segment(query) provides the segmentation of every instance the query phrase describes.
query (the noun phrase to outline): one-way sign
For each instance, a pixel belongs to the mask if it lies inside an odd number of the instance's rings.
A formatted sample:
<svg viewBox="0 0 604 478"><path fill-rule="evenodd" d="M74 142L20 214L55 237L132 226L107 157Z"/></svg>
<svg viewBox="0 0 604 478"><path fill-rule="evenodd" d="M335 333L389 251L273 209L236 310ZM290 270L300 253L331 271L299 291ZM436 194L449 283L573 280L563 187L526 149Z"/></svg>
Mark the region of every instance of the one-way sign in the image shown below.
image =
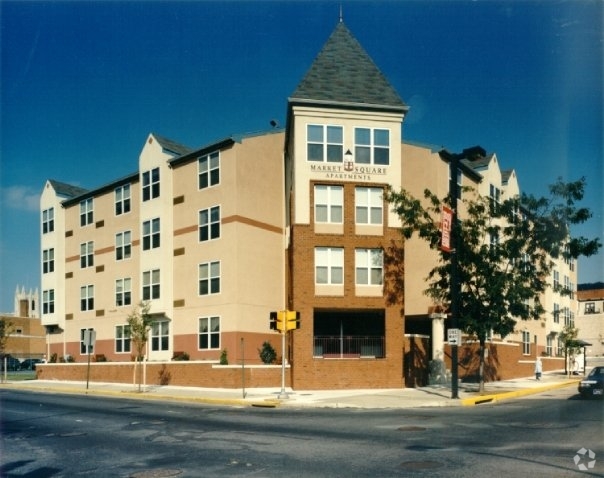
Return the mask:
<svg viewBox="0 0 604 478"><path fill-rule="evenodd" d="M461 330L459 329L448 329L448 341L449 345L461 345Z"/></svg>

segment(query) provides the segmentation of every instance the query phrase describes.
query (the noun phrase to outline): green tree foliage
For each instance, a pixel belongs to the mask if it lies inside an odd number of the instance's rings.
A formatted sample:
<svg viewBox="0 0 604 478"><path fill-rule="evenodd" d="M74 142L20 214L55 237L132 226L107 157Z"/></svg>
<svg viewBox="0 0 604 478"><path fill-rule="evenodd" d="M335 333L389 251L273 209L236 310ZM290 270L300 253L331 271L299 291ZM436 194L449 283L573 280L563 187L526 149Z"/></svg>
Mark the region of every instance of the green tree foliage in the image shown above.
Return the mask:
<svg viewBox="0 0 604 478"><path fill-rule="evenodd" d="M148 341L148 336L152 321L152 319L149 313L150 309L150 303L146 302L140 302L138 305L127 318L127 322L130 332L130 339L136 353L136 361L139 366L138 375L138 388L141 392L142 374L142 368L140 364L145 354L145 348Z"/></svg>
<svg viewBox="0 0 604 478"><path fill-rule="evenodd" d="M13 331L14 325L10 319L6 317L0 317L0 357L4 355L5 351L6 343L10 335Z"/></svg>
<svg viewBox="0 0 604 478"><path fill-rule="evenodd" d="M504 337L513 332L518 319L525 320L541 318L546 312L541 302L542 293L548 288L555 258L574 259L595 254L601 246L600 240L581 237L571 237L571 226L585 223L591 216L590 210L576 206L582 200L586 183L584 178L575 182L565 183L560 179L550 187L550 197L538 198L525 194L498 202L478 195L472 188L463 188L462 200L458 202L459 210L464 211L460 221L453 221L456 228L458 275L461 286L458 324L461 329L479 339L482 348L491 331ZM415 235L428 243L431 249L438 251L438 262L428 275L426 293L435 303L448 309L451 303L451 253L440 249L441 236L440 221L442 206L451 204L451 196L441 199L428 190L424 191L424 200L419 200L404 190L397 192L391 189L385 195L402 223L401 232L406 240ZM567 294L571 292L558 285L558 293Z"/></svg>

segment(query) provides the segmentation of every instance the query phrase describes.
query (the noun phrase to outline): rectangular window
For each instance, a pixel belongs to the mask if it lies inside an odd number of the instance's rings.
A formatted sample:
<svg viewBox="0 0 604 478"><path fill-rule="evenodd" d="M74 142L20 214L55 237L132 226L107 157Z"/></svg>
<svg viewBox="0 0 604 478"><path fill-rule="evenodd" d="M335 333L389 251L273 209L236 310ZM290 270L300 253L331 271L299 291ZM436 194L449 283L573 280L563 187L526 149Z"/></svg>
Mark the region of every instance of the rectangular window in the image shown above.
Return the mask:
<svg viewBox="0 0 604 478"><path fill-rule="evenodd" d="M500 203L501 197L501 189L492 184L490 184L490 199L496 203Z"/></svg>
<svg viewBox="0 0 604 478"><path fill-rule="evenodd" d="M142 296L143 300L160 299L160 269L154 269L152 270L143 272L142 283Z"/></svg>
<svg viewBox="0 0 604 478"><path fill-rule="evenodd" d="M457 194L458 199L461 199L462 195L462 173L461 168L457 168L456 180L457 182L458 196ZM451 163L449 165L448 178L449 184L448 182L449 185L452 177L452 174L453 164Z"/></svg>
<svg viewBox="0 0 604 478"><path fill-rule="evenodd" d="M54 250L52 247L51 249L43 250L42 258L43 270L43 274L51 273L54 272Z"/></svg>
<svg viewBox="0 0 604 478"><path fill-rule="evenodd" d="M143 246L143 250L148 250L160 247L160 218L156 218L151 220L143 222L143 226L142 229L143 233L142 238Z"/></svg>
<svg viewBox="0 0 604 478"><path fill-rule="evenodd" d="M199 295L208 295L220 293L220 261L215 261L213 262L204 263L199 265Z"/></svg>
<svg viewBox="0 0 604 478"><path fill-rule="evenodd" d="M94 286L92 285L81 286L80 297L80 311L90 311L94 309Z"/></svg>
<svg viewBox="0 0 604 478"><path fill-rule="evenodd" d="M555 270L553 272L553 288L554 292L557 292L559 288L560 284L559 273L559 271Z"/></svg>
<svg viewBox="0 0 604 478"><path fill-rule="evenodd" d="M93 241L89 241L80 245L80 267L83 268L92 267L94 264L94 245Z"/></svg>
<svg viewBox="0 0 604 478"><path fill-rule="evenodd" d="M122 279L117 279L115 288L116 292L116 306L120 307L123 306L131 305L131 278L124 278Z"/></svg>
<svg viewBox="0 0 604 478"><path fill-rule="evenodd" d="M131 208L131 193L130 184L125 185L115 189L115 215L121 215L130 212Z"/></svg>
<svg viewBox="0 0 604 478"><path fill-rule="evenodd" d="M595 306L595 302L587 302L585 303L584 314L595 314L596 312Z"/></svg>
<svg viewBox="0 0 604 478"><path fill-rule="evenodd" d="M551 357L553 353L553 339L551 335L547 335L546 338L546 355Z"/></svg>
<svg viewBox="0 0 604 478"><path fill-rule="evenodd" d="M87 331L91 332L95 329L90 328L86 329L81 329L80 338L80 354L85 355L91 354L94 353L94 345L90 344L87 348L85 342L85 335Z"/></svg>
<svg viewBox="0 0 604 478"><path fill-rule="evenodd" d="M50 208L42 211L42 233L44 234L49 233L54 231L54 208Z"/></svg>
<svg viewBox="0 0 604 478"><path fill-rule="evenodd" d="M42 296L42 314L53 314L55 306L55 298L54 289L44 290Z"/></svg>
<svg viewBox="0 0 604 478"><path fill-rule="evenodd" d="M566 326L570 326L571 324L571 317L570 310L568 307L564 307L563 309L564 321L564 325Z"/></svg>
<svg viewBox="0 0 604 478"><path fill-rule="evenodd" d="M199 241L202 242L220 238L220 206L216 206L211 208L202 210L199 211Z"/></svg>
<svg viewBox="0 0 604 478"><path fill-rule="evenodd" d="M199 319L199 350L220 349L220 317L205 317Z"/></svg>
<svg viewBox="0 0 604 478"><path fill-rule="evenodd" d="M153 322L151 326L151 351L165 351L169 350L169 321L165 320Z"/></svg>
<svg viewBox="0 0 604 478"><path fill-rule="evenodd" d="M154 168L150 171L142 172L142 198L143 202L156 198L160 196L160 172L159 168Z"/></svg>
<svg viewBox="0 0 604 478"><path fill-rule="evenodd" d="M559 305L558 303L554 303L553 306L554 307L553 314L554 323L559 323L560 321L560 310Z"/></svg>
<svg viewBox="0 0 604 478"><path fill-rule="evenodd" d="M333 285L339 285L343 284L344 254L344 248L317 247L315 250L315 284L322 285L326 284Z"/></svg>
<svg viewBox="0 0 604 478"><path fill-rule="evenodd" d="M355 162L362 164L389 165L389 130L383 129L355 128Z"/></svg>
<svg viewBox="0 0 604 478"><path fill-rule="evenodd" d="M93 223L93 198L89 198L80 202L80 226L83 227L89 225Z"/></svg>
<svg viewBox="0 0 604 478"><path fill-rule="evenodd" d="M119 261L125 259L131 258L132 241L131 236L131 231L124 231L116 234L116 260Z"/></svg>
<svg viewBox="0 0 604 478"><path fill-rule="evenodd" d="M220 157L219 152L213 152L213 153L200 157L198 161L198 189L204 189L213 186L218 185L220 181Z"/></svg>
<svg viewBox="0 0 604 478"><path fill-rule="evenodd" d="M356 224L382 225L383 221L383 188L375 188L357 187L355 190L355 208Z"/></svg>
<svg viewBox="0 0 604 478"><path fill-rule="evenodd" d="M343 162L343 127L339 126L315 125L307 125L307 161L332 162Z"/></svg>
<svg viewBox="0 0 604 478"><path fill-rule="evenodd" d="M523 331L522 334L523 350L523 354L526 355L530 355L530 343L531 345L530 338L530 332L526 331Z"/></svg>
<svg viewBox="0 0 604 478"><path fill-rule="evenodd" d="M355 252L356 276L356 285L382 285L383 281L383 251L380 249L356 249Z"/></svg>
<svg viewBox="0 0 604 478"><path fill-rule="evenodd" d="M333 223L342 224L343 220L343 186L315 185L314 193L315 209L315 222L320 223Z"/></svg>
<svg viewBox="0 0 604 478"><path fill-rule="evenodd" d="M127 353L131 352L131 339L130 326L126 325L117 325L115 331L115 353Z"/></svg>

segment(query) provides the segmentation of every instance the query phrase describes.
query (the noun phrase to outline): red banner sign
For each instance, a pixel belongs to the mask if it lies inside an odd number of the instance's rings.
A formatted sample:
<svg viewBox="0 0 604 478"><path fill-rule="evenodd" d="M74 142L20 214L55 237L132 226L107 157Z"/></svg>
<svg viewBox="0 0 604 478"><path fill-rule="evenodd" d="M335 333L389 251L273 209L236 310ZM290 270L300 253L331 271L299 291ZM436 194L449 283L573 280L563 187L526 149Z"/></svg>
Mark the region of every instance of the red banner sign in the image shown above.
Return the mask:
<svg viewBox="0 0 604 478"><path fill-rule="evenodd" d="M451 232L453 220L453 212L450 208L443 206L442 210L441 225L441 249L446 252L451 252Z"/></svg>

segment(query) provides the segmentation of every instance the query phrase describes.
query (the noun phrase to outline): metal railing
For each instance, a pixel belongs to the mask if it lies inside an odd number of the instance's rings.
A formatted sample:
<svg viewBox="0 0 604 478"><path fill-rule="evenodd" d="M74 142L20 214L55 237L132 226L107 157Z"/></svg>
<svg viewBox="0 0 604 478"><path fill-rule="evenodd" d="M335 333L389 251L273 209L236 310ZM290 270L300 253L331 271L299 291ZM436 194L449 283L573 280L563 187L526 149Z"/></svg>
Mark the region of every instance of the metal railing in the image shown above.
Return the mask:
<svg viewBox="0 0 604 478"><path fill-rule="evenodd" d="M314 343L313 356L327 358L355 358L368 357L385 358L384 336L314 336Z"/></svg>

